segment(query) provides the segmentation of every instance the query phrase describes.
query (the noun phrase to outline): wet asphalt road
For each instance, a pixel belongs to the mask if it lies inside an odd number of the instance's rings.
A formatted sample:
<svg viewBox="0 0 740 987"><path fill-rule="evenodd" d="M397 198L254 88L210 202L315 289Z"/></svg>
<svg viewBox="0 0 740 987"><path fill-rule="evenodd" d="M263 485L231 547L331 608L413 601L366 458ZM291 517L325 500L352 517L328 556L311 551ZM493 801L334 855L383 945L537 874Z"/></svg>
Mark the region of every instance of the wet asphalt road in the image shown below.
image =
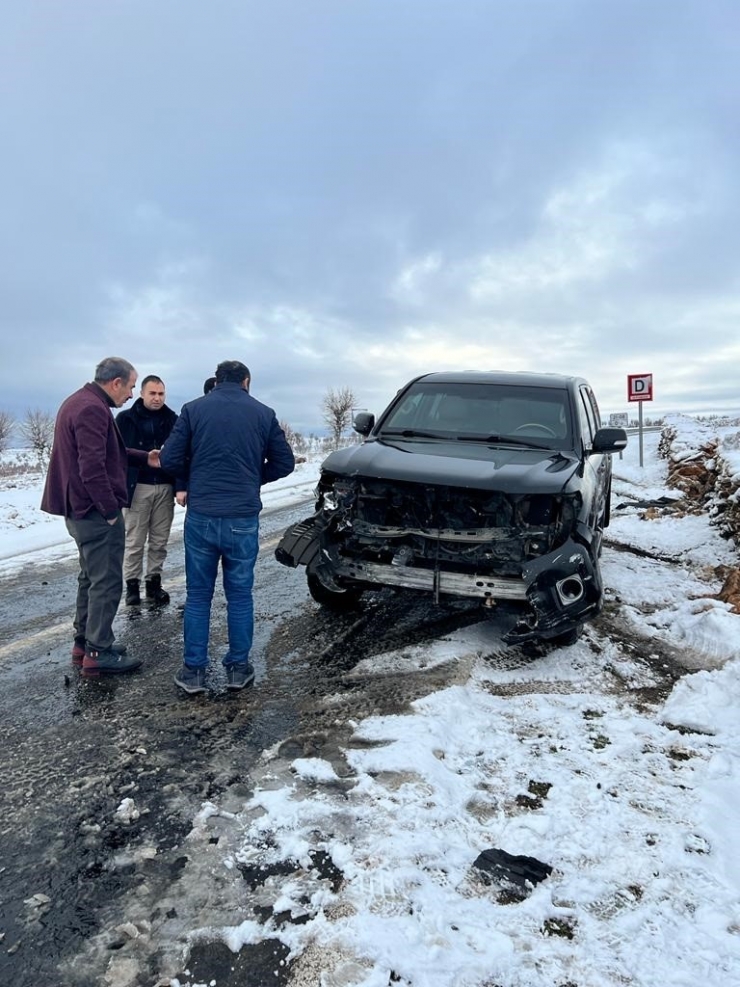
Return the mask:
<svg viewBox="0 0 740 987"><path fill-rule="evenodd" d="M261 516L262 549L256 570L254 660L257 676L253 690L228 694L218 658L225 650L225 604L220 589L214 599L209 694L185 698L171 680L179 664L184 583L181 534L173 533L164 583L173 596L169 607L121 608L115 627L118 639L145 661L140 673L98 680L82 680L70 662L76 563L38 565L2 582L0 609L0 745L5 756L0 809L0 983L22 987L151 987L166 976L218 977L219 986L291 983L284 947L273 938L243 949L236 959L224 946L206 942L187 953L186 932L207 925L231 924L258 911L250 905L250 876L215 865L213 855L227 852L235 836L216 827L205 842L192 841L193 820L205 801L237 811L251 792L251 773L262 750L275 748L286 761L299 756L330 756L349 742L352 718L404 710L414 698L449 683L450 669L376 679L345 675L360 659L390 648L434 639L447 630L480 620L480 610L467 604L434 612L426 600L381 596L342 617L326 615L308 598L303 572L284 569L273 558L274 545L287 524L310 513L309 505Z"/></svg>

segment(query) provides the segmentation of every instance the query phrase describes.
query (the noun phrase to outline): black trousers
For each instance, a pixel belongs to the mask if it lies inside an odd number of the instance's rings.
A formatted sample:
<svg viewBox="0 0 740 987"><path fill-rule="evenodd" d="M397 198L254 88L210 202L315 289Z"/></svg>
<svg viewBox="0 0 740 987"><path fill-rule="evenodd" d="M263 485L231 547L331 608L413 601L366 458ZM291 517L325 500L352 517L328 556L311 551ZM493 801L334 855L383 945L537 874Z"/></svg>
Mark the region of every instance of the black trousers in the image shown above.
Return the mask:
<svg viewBox="0 0 740 987"><path fill-rule="evenodd" d="M88 645L97 650L105 650L115 642L112 626L121 598L123 585L122 571L125 543L125 523L121 511L114 524L109 524L99 512L95 511L82 520L66 518L66 527L78 546L80 568L74 625L76 636L85 638Z"/></svg>

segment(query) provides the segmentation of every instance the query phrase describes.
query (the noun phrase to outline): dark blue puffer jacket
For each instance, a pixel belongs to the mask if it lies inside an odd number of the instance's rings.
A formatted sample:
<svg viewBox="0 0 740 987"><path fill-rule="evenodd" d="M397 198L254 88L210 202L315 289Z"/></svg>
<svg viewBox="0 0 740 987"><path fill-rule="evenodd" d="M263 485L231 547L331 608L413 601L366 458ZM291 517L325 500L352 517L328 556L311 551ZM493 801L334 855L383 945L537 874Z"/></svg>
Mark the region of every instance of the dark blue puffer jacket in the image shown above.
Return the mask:
<svg viewBox="0 0 740 987"><path fill-rule="evenodd" d="M239 383L220 383L208 394L184 405L176 423L160 454L161 468L187 479L188 494L187 507L196 513L218 517L243 517L257 515L261 509L260 486L290 474L295 466L294 456L272 409L253 398Z"/></svg>

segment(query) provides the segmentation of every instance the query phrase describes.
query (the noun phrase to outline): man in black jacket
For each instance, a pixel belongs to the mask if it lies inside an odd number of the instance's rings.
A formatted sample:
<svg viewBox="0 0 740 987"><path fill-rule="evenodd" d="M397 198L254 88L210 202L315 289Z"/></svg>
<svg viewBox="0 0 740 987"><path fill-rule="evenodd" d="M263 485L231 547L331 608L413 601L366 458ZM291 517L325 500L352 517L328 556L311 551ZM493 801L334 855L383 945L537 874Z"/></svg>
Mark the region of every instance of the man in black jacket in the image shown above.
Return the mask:
<svg viewBox="0 0 740 987"><path fill-rule="evenodd" d="M188 502L184 533L187 592L184 619L183 664L174 681L186 693L206 692L205 677L207 668L211 604L220 562L227 605L228 650L221 660L226 669L227 689L240 690L253 683L255 672L249 659L254 625L252 591L259 540L260 486L292 473L296 461L273 410L249 395L250 372L241 361L224 361L216 368L216 385L212 392L184 405L176 425L160 455L162 466L179 474L188 473L188 492L177 497L179 502Z"/></svg>
<svg viewBox="0 0 740 987"><path fill-rule="evenodd" d="M161 576L174 514L175 478L163 470L147 467L129 468L127 477L128 495L128 507L125 511L126 540L123 571L126 582L126 605L137 605L141 603L141 580L144 569L145 548L148 540L145 585L146 598L158 605L169 603L169 594L162 588ZM178 416L165 404L165 385L157 375L148 375L142 382L141 395L131 407L117 416L116 421L127 447L144 451L160 449L170 434Z"/></svg>

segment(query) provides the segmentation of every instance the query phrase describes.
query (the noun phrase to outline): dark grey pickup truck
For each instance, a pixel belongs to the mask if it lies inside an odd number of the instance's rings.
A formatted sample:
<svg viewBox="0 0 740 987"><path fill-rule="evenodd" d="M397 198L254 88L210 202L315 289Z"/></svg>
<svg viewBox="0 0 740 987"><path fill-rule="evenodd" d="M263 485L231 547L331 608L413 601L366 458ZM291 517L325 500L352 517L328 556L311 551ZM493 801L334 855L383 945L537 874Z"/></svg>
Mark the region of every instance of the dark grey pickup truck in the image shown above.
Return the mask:
<svg viewBox="0 0 740 987"><path fill-rule="evenodd" d="M336 611L355 606L363 592L388 587L428 592L438 604L450 597L468 597L507 615L505 638L509 643L536 640L574 641L583 623L598 613L604 599L599 563L603 529L608 525L611 487L611 455L627 446L625 430L602 427L597 403L589 384L581 378L547 374L478 372L444 372L420 376L403 387L378 419L366 412L356 415L353 428L364 437L363 443L334 452L322 463L315 514L287 530L275 552L278 560L288 566L305 565L309 591L317 602Z"/></svg>

